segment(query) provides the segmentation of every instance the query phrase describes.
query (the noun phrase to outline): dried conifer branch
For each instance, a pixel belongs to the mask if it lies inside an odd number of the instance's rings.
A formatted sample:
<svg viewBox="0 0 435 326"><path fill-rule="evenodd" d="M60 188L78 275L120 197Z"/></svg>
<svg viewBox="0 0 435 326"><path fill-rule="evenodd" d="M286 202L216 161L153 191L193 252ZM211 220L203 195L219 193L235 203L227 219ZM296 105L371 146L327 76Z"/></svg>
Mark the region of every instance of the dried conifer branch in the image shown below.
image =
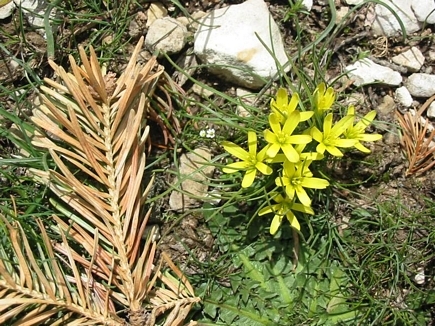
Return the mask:
<svg viewBox="0 0 435 326"><path fill-rule="evenodd" d="M406 172L406 176L424 173L435 165L435 159L434 155L435 151L435 147L432 142L435 140L435 129L431 131L429 135L427 134L430 121L422 116L423 113L431 103L435 100L435 96L433 96L429 99L428 99L415 115L407 112L403 115L396 110L396 117L398 118L402 131L400 142L402 147L405 151L409 162L408 168Z"/></svg>
<svg viewBox="0 0 435 326"><path fill-rule="evenodd" d="M33 289L33 277L38 279L38 289L43 299L36 297L21 299L24 291L11 291L17 299L7 301L11 307L19 305L23 311L31 308L36 320L48 320L47 307L60 311L53 323L77 324L78 317L85 323L88 319L98 324L117 325L124 321L118 317L118 311L128 311L130 325L153 325L159 315L166 313L165 325L180 325L193 304L200 300L194 296L192 286L166 255L162 257L168 267L176 276L160 270L161 264L155 265L156 243L151 241L153 231L144 244L142 238L150 213L143 205L151 188L151 182L142 190L142 182L146 163L145 146L150 132L145 120L150 101L163 70L153 58L143 66L137 63L137 58L143 43L143 37L135 49L124 73L118 78L101 68L94 50L90 48L90 59L86 57L84 50L80 48L81 67L70 56L71 74L51 61L49 63L61 81L44 80L51 87L42 86L41 105L35 111L32 121L41 128L34 136L33 144L49 151L58 169L46 171L32 170L38 180L47 184L64 204L54 201L55 205L69 217L69 222L55 216L51 217L58 225L53 229L60 234L62 241L51 244L46 233L44 240L51 259L57 265L60 260L67 274L58 265L44 266L50 277L46 278L36 263L31 251L14 247L19 267L24 273L10 273L0 265L0 296L2 290L1 281L14 290L19 283ZM61 287L53 285L53 281L61 283ZM10 227L11 236L17 234ZM38 304L42 307L38 315ZM63 302L56 305L56 299ZM21 232L21 239L26 236Z"/></svg>

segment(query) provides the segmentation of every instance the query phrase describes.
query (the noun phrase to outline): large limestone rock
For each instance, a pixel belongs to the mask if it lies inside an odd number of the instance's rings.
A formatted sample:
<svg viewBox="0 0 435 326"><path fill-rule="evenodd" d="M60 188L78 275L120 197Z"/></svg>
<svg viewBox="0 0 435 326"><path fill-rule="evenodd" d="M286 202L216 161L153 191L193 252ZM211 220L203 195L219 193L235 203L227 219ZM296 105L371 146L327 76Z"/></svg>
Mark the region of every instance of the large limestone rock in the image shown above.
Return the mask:
<svg viewBox="0 0 435 326"><path fill-rule="evenodd" d="M195 36L194 49L195 53L203 63L208 65L209 71L216 74L237 85L252 89L259 88L278 73L277 60L281 66L288 62L279 29L269 12L266 3L262 0L249 0L241 4L230 6L212 11L202 19Z"/></svg>
<svg viewBox="0 0 435 326"><path fill-rule="evenodd" d="M408 35L421 29L422 23L418 21L418 20L414 13L415 9L413 7L415 2L421 2L421 0L384 0L384 3L390 7L401 20ZM375 10L376 14L376 17L373 23L372 28L373 32L378 35L382 35L391 36L401 34L401 27L398 21L392 12L384 5L380 4L376 4Z"/></svg>

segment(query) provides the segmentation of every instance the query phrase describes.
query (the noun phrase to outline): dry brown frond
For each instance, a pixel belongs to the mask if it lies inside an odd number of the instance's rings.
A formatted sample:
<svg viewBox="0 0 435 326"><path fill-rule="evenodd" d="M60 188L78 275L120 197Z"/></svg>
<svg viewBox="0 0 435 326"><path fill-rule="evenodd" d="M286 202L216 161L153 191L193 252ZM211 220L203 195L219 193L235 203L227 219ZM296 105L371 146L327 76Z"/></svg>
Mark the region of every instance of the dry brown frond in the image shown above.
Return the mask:
<svg viewBox="0 0 435 326"><path fill-rule="evenodd" d="M4 324L13 318L15 325L35 325L41 322L53 321L52 325L60 321L65 322L69 320L81 320L81 325L88 324L123 325L123 320L116 316L113 301L109 300L105 306L98 301L108 290L104 285L96 281L90 286L89 282L82 282L78 267L71 255L67 255L64 263L67 263L75 275L72 279L64 274L63 267L59 262L54 252L53 247L42 222L37 220L42 236L44 247L38 247L38 253L34 251L28 241L21 225L16 221L13 225L1 214L0 221L5 225L12 244L12 253L2 252L0 263L0 324ZM21 317L16 317L23 311L27 313ZM68 246L65 236L62 241ZM59 319L59 315L63 310L64 314ZM76 292L70 290L75 287Z"/></svg>
<svg viewBox="0 0 435 326"><path fill-rule="evenodd" d="M35 278L51 301L47 302L34 297L23 299L21 291L17 292L14 305L22 304L22 311L32 305L35 319L44 320L47 309L36 310L39 305L53 306L52 302L61 301L56 307L64 321L73 323L79 314L97 324L119 324L121 312L129 316L128 321L130 325L154 325L155 319L165 312L167 317L165 325L180 325L194 303L199 301L188 281L166 255L162 257L168 271L164 272L160 269L161 263L155 266L156 243L151 241L153 231L144 244L142 238L150 213L143 205L151 188L152 180L144 189L142 184L146 162L145 146L149 133L145 118L160 75L164 72L154 57L143 66L137 63L137 57L143 43L143 37L135 49L126 70L117 80L113 74L106 74L99 64L94 50L90 47L90 59L86 57L84 50L80 47L81 67L70 57L72 73L68 73L61 67L49 61L61 82L44 79L48 87L42 86L41 105L34 113L32 121L42 129L34 135L34 145L47 149L57 166L57 170L42 171L32 170L38 180L47 184L50 188L68 207L69 221L53 216L62 241L51 245L47 235L46 248L54 248L58 255L50 254L50 259L61 261L66 271L54 269L47 280L30 258L33 270L26 269L26 259L19 259L18 266L25 272L19 277L0 271L0 281L12 287L18 285L30 287ZM16 247L17 257L30 256L31 252L26 250L24 255ZM20 232L22 241L26 242L24 234Z"/></svg>
<svg viewBox="0 0 435 326"><path fill-rule="evenodd" d="M432 130L428 135L428 128L430 124L430 121L422 116L422 114L435 99L434 95L429 99L428 99L415 115L407 112L403 115L396 110L396 116L402 129L402 133L400 141L401 145L405 151L409 164L408 168L406 172L406 176L424 173L435 165L435 156L434 158L435 147L433 143L435 135L435 130Z"/></svg>

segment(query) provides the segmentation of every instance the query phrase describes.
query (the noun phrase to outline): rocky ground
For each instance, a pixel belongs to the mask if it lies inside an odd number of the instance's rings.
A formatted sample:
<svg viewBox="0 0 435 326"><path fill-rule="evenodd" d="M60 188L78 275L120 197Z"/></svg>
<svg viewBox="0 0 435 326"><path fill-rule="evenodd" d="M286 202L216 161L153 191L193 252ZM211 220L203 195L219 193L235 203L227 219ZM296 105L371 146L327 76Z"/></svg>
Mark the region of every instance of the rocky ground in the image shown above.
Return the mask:
<svg viewBox="0 0 435 326"><path fill-rule="evenodd" d="M413 173L400 142L397 114L403 115L409 113L422 126L427 123L428 132L422 132L423 140L429 138L435 116L435 108L432 103L435 92L435 47L433 43L434 20L421 18L421 10L411 7L412 1L393 1L411 14L404 20L407 37L397 34L401 26L391 22L396 19L385 8L370 4L355 7L355 1L336 0L335 5L335 22L322 51L325 56L319 59L319 65L325 68L328 59L327 81L335 81L334 87L339 93L339 99L343 104L351 98L356 104L361 115L373 109L378 112L376 130L384 135L383 140L373 145L370 156L355 156L335 164L335 177L344 184L360 184L353 188L353 192L337 191L337 195L362 207L368 207L397 197L407 210L414 212L425 210L427 198L434 199L435 181L435 170L430 169L424 173ZM193 58L189 61L184 60L194 47L193 36L198 25L191 17L201 18L204 13L244 1L186 1L182 10L169 1L164 1L157 6L148 2L129 8L131 20L122 38L130 43L114 52L119 60L108 62L109 68L120 72L133 46L141 35L146 35L152 27L152 16L163 17L170 16L177 19L176 27L180 29L186 42L177 45L175 41L169 43L172 60L182 64L195 78L233 96L245 88L212 75L205 69L193 69L196 63ZM46 64L47 42L43 35L33 30L29 23L24 23L24 31L18 38L14 37L19 29L19 13L16 9L11 16L0 20L0 82L3 87L16 90L16 97L4 96L0 101L9 110L16 110L18 106L25 114L30 112L31 104L21 107L21 103L32 103L35 92L26 92L29 101L17 103L21 88L33 78L53 77ZM302 8L300 12L292 11L286 1L272 1L266 1L268 9L277 23L281 34L285 51L293 56L297 54L295 39L302 39L304 44L309 44L328 28L332 17L328 1L315 1L311 8ZM206 259L213 245L213 238L203 222L202 216L189 215L177 225L162 225L162 249L169 251L175 261L185 261L191 249L200 261ZM110 42L110 34L95 40L89 38L100 23L97 18L93 23L72 24L66 19L62 21L55 35L57 46L54 59L60 63L65 63L71 48L92 43ZM198 90L162 58L161 63L168 67L168 71L188 95L200 99L204 90ZM296 62L307 74L314 73L315 65L303 54ZM344 223L349 220L349 207L337 207L337 221ZM170 206L168 197L161 203L160 210L179 210L178 206ZM295 26L293 18L295 14L302 17L302 26ZM419 163L430 164L434 159L431 153ZM101 13L101 21L110 21L112 14ZM10 58L13 56L26 63L25 67ZM207 194L207 189L199 189L198 197ZM246 91L258 93L263 87L257 87ZM1 150L6 151L10 145L3 141ZM424 267L430 266L433 262L426 261ZM363 165L355 163L362 160L368 164ZM419 110L424 106L425 110L419 116ZM295 33L297 28L302 30L302 34ZM148 45L157 43L148 39ZM397 234L398 244L402 235ZM32 68L33 72L28 71L26 67ZM192 274L198 271L188 270ZM426 150L430 151L431 143ZM145 51L144 56L150 55Z"/></svg>

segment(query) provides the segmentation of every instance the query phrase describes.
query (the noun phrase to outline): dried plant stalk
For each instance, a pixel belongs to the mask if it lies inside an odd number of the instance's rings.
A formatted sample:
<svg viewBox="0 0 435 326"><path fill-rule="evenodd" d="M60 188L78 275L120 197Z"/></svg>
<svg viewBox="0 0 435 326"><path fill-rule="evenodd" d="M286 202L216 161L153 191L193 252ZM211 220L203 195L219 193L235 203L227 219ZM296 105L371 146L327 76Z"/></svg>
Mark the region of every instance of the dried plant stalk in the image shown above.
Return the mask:
<svg viewBox="0 0 435 326"><path fill-rule="evenodd" d="M405 151L409 164L408 168L406 172L406 176L424 173L435 165L435 159L434 155L435 149L433 142L435 135L435 129L431 131L429 135L427 134L430 123L430 121L422 116L422 114L435 99L435 95L428 99L415 115L413 115L409 112L407 112L403 115L396 110L396 117L398 118L402 131L400 142L402 147Z"/></svg>
<svg viewBox="0 0 435 326"><path fill-rule="evenodd" d="M54 265L45 267L50 277L45 278L27 248L14 247L19 269L0 268L0 307L14 311L19 306L21 310L32 309L35 323L50 320L50 324L76 324L135 325L154 325L156 318L165 312L167 319L163 325L181 325L194 303L199 301L188 281L166 255L161 259L175 276L161 270L162 262L155 267L156 242L151 241L153 231L144 244L142 238L151 210L145 210L144 203L151 188L153 179L143 190L142 181L146 163L145 146L149 133L145 117L159 77L164 71L153 58L143 66L137 64L137 58L143 42L141 38L124 73L118 78L101 68L94 50L90 48L91 55L88 60L83 48L79 48L82 66L78 66L71 56L70 61L72 73L68 73L61 67L49 60L50 65L62 82L45 79L45 83L51 87L42 86L41 105L35 110L32 121L42 129L34 135L33 144L48 150L58 169L49 171L31 170L38 180L47 184L64 204L54 201L55 205L69 215L69 222L53 215L62 241L52 244L44 232L44 243ZM36 293L29 294L17 289L18 284ZM16 234L13 226L7 226L11 235ZM38 278L38 287L34 286L34 277ZM128 314L128 322L119 316ZM9 298L7 302L4 295L11 296L16 299Z"/></svg>

